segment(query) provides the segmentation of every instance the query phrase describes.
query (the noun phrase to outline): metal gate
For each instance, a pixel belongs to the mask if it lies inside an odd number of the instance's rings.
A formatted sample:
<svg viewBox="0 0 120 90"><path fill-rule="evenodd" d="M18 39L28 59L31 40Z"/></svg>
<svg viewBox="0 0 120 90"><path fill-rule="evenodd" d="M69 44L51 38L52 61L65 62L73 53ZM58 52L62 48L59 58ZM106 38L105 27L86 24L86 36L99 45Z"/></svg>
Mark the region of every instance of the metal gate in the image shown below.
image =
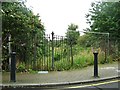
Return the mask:
<svg viewBox="0 0 120 90"><path fill-rule="evenodd" d="M33 67L32 68L36 70L61 70L66 69L66 70L70 68L71 65L73 65L73 61L72 48L72 44L70 45L68 45L68 39L64 36L54 35L53 31L51 34L45 34L42 38L41 43L40 41L40 45L39 47L41 48L40 57L38 58L37 59L35 55L34 57L34 61L32 62L33 66L32 64ZM67 68L66 66L67 64Z"/></svg>

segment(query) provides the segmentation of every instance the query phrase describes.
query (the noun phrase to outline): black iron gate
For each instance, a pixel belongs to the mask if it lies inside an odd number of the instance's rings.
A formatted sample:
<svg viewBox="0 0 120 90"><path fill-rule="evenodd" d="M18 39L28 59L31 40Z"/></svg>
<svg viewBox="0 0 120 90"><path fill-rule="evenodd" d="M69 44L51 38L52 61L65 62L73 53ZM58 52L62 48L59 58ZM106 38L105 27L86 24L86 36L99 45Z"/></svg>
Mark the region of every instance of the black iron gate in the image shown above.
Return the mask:
<svg viewBox="0 0 120 90"><path fill-rule="evenodd" d="M26 69L41 70L49 70L47 71L54 70L68 70L72 68L81 68L89 65L93 65L93 48L99 51L99 61L100 63L104 63L106 60L107 51L106 53L107 46L106 44L107 40L103 40L107 37L106 36L97 34L97 36L95 35L91 35L91 33L85 33L85 35L77 37L77 41L73 36L71 38L70 34L66 35L67 36L62 36L56 35L52 32L51 34L45 34L42 36L37 37L34 39L32 52L33 52L31 57L33 58L26 60L25 67ZM39 38L39 41L37 41L37 38ZM76 42L74 41L76 40ZM104 45L104 49L103 47Z"/></svg>
<svg viewBox="0 0 120 90"><path fill-rule="evenodd" d="M37 56L34 56L34 61L31 63L33 64L32 67L33 69L38 70L61 70L66 69L66 70L70 68L70 67L73 63L72 47L72 45L68 45L68 39L64 36L62 36L54 35L53 31L51 34L45 34L42 38L41 43L40 41L40 45L39 47L41 48L40 57L38 58L35 57ZM35 51L34 54L34 55L36 55L35 53L38 51ZM67 68L66 66L67 64Z"/></svg>
<svg viewBox="0 0 120 90"><path fill-rule="evenodd" d="M89 65L93 65L93 51L94 49L98 51L99 51L99 63L104 63L109 60L108 54L107 54L109 51L109 43L107 46L109 39L106 38L109 36L99 33L85 33L84 35L76 37L75 39L73 33L69 33L65 36L62 36L56 35L52 32L51 34L47 34L35 35L35 37L30 40L32 42L27 42L26 45L26 48L23 44L18 50L21 50L19 56L19 54L16 50L17 63L16 62L17 69L18 71L39 70L49 70L47 71L54 70L68 70L72 68L81 68ZM27 47L28 44L29 47ZM23 52L21 51L24 50ZM23 58L20 58L21 57Z"/></svg>

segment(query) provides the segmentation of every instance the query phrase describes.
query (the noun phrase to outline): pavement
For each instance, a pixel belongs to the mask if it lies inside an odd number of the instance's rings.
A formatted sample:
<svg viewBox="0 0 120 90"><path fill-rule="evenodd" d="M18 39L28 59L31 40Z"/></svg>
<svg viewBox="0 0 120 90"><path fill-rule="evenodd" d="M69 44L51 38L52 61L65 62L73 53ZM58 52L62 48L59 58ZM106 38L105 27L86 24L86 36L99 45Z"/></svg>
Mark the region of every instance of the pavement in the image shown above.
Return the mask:
<svg viewBox="0 0 120 90"><path fill-rule="evenodd" d="M10 82L10 74L8 71L7 73L5 72L2 73L2 82L1 86L46 86L63 85L68 85L72 84L87 83L100 81L107 80L117 78L119 78L120 71L118 67L118 62L115 62L107 64L102 64L98 65L98 73L99 77L93 77L94 75L94 66L89 66L82 69L78 69L65 71L52 71L40 73L41 72L37 73L17 73L16 76L16 82Z"/></svg>

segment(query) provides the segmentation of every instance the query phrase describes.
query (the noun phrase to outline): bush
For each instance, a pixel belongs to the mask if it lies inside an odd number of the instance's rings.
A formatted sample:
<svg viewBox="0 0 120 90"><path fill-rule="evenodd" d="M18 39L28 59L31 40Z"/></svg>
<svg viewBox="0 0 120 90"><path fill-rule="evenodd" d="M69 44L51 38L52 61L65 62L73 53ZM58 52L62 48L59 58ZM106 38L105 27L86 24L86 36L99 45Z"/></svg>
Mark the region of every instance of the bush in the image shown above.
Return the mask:
<svg viewBox="0 0 120 90"><path fill-rule="evenodd" d="M89 50L89 53L86 49L85 51L80 52L75 56L74 57L74 67L72 68L81 68L85 67L89 65L93 65L93 56L91 52Z"/></svg>
<svg viewBox="0 0 120 90"><path fill-rule="evenodd" d="M26 64L22 63L18 65L20 66L17 67L17 71L20 72L25 72L26 70L25 65Z"/></svg>
<svg viewBox="0 0 120 90"><path fill-rule="evenodd" d="M106 63L105 54L105 52L100 50L99 49L98 56L98 63L102 64Z"/></svg>
<svg viewBox="0 0 120 90"><path fill-rule="evenodd" d="M68 70L70 69L71 65L69 61L65 59L63 60L61 60L57 62L55 62L55 70L59 71Z"/></svg>
<svg viewBox="0 0 120 90"><path fill-rule="evenodd" d="M60 54L58 52L56 55L55 53L54 59L55 61L59 61L60 59Z"/></svg>

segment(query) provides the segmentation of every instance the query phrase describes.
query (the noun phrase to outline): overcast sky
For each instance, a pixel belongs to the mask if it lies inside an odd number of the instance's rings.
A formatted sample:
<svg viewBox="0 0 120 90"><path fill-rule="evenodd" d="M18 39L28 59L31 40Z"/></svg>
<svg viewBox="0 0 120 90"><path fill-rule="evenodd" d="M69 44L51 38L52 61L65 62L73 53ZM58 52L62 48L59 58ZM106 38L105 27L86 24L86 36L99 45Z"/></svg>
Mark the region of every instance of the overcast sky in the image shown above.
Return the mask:
<svg viewBox="0 0 120 90"><path fill-rule="evenodd" d="M79 29L78 30L82 31L84 29L90 26L86 24L86 21L85 14L87 14L89 9L91 6L91 2L96 1L94 0L27 0L27 4L26 2L27 7L32 8L32 9L34 13L35 14L39 13L41 19L43 24L44 24L46 31L46 33L52 33L50 32L54 31L56 35L64 35L67 30L69 24L73 23L79 26Z"/></svg>

